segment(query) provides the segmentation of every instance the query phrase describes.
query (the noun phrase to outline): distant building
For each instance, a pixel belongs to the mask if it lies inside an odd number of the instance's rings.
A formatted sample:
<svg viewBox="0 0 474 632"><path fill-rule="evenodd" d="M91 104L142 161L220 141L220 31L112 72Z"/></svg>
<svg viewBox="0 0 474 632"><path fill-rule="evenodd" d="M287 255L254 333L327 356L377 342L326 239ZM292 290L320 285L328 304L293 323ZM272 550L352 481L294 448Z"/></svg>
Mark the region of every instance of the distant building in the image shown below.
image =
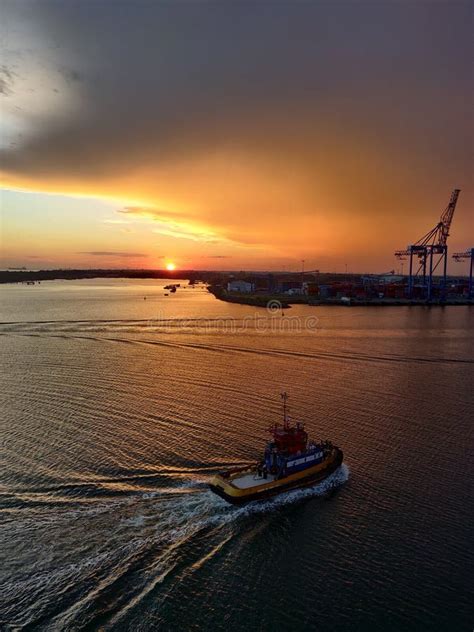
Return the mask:
<svg viewBox="0 0 474 632"><path fill-rule="evenodd" d="M317 296L319 293L319 286L314 282L304 282L303 285L303 293L307 295L313 296Z"/></svg>
<svg viewBox="0 0 474 632"><path fill-rule="evenodd" d="M291 289L300 289L301 291L301 281L299 280L282 280L278 285L278 291L283 293L287 293Z"/></svg>
<svg viewBox="0 0 474 632"><path fill-rule="evenodd" d="M252 292L254 289L254 284L246 281L240 280L236 280L228 283L227 286L227 291L231 292L248 293Z"/></svg>
<svg viewBox="0 0 474 632"><path fill-rule="evenodd" d="M400 283L405 282L406 278L405 276L392 274L388 274L374 275L369 275L361 276L360 280L363 285L385 284Z"/></svg>
<svg viewBox="0 0 474 632"><path fill-rule="evenodd" d="M392 283L399 283L403 281L405 277L400 275L391 274L389 275L382 275L378 276L378 281L381 283L387 284Z"/></svg>

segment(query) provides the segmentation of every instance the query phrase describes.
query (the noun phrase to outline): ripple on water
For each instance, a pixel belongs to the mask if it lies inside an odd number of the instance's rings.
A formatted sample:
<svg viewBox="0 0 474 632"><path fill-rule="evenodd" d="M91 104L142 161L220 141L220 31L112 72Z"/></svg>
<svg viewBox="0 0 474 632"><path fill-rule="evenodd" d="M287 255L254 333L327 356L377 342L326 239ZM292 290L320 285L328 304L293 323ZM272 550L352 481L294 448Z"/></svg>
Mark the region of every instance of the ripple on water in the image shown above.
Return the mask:
<svg viewBox="0 0 474 632"><path fill-rule="evenodd" d="M467 483L472 473L469 456L472 445L472 353L457 329L454 335L393 335L398 326L372 333L380 319L371 320L365 335L358 315L357 330L351 337L349 321L340 337L333 332L302 336L262 335L248 331L222 336L204 319L190 320L184 333L173 319L150 326L145 319L119 319L114 320L78 320L0 324L3 366L0 404L6 415L2 430L2 465L0 493L0 533L9 557L1 565L1 621L47 629L76 629L79 625L93 629L170 629L177 620L181 629L251 629L258 615L260 629L309 629L316 620L326 627L337 619L338 629L449 630L470 620L470 602L465 580L469 576L472 502ZM295 491L257 505L233 508L207 490L207 480L217 470L254 461L261 449L265 429L279 414L278 392L290 390L293 417L304 419L312 436L331 437L342 446L351 466L337 472L336 484L346 483L328 503L326 486Z"/></svg>

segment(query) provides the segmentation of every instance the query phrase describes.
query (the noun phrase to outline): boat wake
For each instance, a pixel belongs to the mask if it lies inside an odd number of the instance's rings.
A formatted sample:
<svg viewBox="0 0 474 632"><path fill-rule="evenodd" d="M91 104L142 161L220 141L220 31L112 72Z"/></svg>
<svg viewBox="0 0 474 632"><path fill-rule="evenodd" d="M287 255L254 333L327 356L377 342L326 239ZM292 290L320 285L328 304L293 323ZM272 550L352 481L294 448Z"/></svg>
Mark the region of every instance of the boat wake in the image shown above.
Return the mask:
<svg viewBox="0 0 474 632"><path fill-rule="evenodd" d="M28 322L16 323L0 322L0 335L5 336L10 335L37 338L52 338L66 340L79 340L93 342L122 344L160 348L181 349L226 354L248 354L266 357L288 357L303 360L347 361L380 363L437 364L474 364L474 360L470 358L448 357L434 355L422 356L414 356L396 353L368 353L355 350L336 351L319 348L305 351L285 348L269 348L220 343L215 341L202 341L210 336L203 336L199 334L222 333L219 329L220 319L204 321L196 319L196 326L179 327L179 322L170 327L168 320L165 327L151 327L144 321L131 327L128 320L125 327L115 321L98 321L99 325L83 321L71 321L70 326L60 322Z"/></svg>
<svg viewBox="0 0 474 632"><path fill-rule="evenodd" d="M282 494L275 498L238 507L230 505L210 491L207 486L208 478L200 475L178 483L178 494L154 492L115 499L103 498L84 508L63 506L55 511L54 521L38 514L35 507L17 509L14 520L8 520L8 537L14 543L17 530L31 533L31 564L15 570L3 582L3 604L0 608L0 620L14 626L33 626L39 629L74 630L78 625L106 629L125 624L146 599L152 599L155 607L159 607L181 583L221 555L234 540L240 545L270 524L276 512L305 499L324 497L349 479L349 468L344 463L336 472L315 486ZM110 534L105 547L100 535L105 530ZM252 517L259 515L258 528ZM45 559L45 543L49 544Z"/></svg>

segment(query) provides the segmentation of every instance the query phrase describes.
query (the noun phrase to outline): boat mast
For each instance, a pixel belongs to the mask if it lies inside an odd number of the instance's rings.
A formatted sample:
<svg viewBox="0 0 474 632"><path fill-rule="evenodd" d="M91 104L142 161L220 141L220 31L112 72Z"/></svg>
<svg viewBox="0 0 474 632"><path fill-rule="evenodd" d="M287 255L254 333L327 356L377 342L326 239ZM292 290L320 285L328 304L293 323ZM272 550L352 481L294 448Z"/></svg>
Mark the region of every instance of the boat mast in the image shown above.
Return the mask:
<svg viewBox="0 0 474 632"><path fill-rule="evenodd" d="M283 402L283 413L284 429L288 429L289 426L287 412L287 402L289 395L285 392L281 393L281 395Z"/></svg>

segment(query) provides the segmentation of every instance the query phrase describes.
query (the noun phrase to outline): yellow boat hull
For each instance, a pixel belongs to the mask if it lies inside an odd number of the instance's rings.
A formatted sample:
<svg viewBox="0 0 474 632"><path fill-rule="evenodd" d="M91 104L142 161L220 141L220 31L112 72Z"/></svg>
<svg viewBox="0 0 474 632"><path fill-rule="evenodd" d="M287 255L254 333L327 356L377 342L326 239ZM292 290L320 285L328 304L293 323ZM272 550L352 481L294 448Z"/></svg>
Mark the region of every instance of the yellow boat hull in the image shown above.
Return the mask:
<svg viewBox="0 0 474 632"><path fill-rule="evenodd" d="M256 468L244 468L225 473L218 474L210 481L210 489L215 493L230 503L238 505L257 500L263 500L269 497L294 489L316 484L329 476L343 463L343 452L335 446L330 454L319 464L287 476L266 482L260 478L256 485L242 488L232 483L246 474L256 473Z"/></svg>

